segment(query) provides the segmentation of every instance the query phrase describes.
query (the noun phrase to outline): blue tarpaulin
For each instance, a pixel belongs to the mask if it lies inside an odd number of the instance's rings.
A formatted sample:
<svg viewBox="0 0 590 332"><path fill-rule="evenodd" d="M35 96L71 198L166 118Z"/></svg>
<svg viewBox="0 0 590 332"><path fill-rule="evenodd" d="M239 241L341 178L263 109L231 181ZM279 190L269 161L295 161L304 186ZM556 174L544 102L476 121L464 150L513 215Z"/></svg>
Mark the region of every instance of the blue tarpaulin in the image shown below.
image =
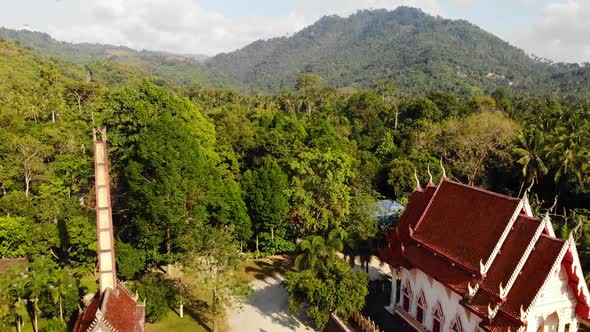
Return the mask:
<svg viewBox="0 0 590 332"><path fill-rule="evenodd" d="M386 226L390 224L398 218L395 218L402 209L406 208L397 202L390 200L383 200L374 203L370 208L369 213L374 216L378 218L380 226Z"/></svg>

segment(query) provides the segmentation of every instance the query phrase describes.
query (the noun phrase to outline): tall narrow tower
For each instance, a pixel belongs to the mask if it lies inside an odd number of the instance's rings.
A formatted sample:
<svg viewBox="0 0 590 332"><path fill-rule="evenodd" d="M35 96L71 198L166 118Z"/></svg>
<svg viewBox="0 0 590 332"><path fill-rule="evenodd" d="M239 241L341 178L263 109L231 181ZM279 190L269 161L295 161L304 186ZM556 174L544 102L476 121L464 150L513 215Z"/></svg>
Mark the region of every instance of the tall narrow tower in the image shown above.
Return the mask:
<svg viewBox="0 0 590 332"><path fill-rule="evenodd" d="M137 294L135 298L123 285L117 283L116 277L114 243L110 189L110 180L108 168L106 128L93 129L95 177L96 213L98 248L99 278L100 290L78 316L73 331L78 332L144 332L145 322L145 300L142 305L137 303Z"/></svg>
<svg viewBox="0 0 590 332"><path fill-rule="evenodd" d="M110 179L108 169L107 146L107 141L106 128L93 130L94 153L95 177L96 207L96 214L98 245L99 281L101 294L105 292L107 288L114 290L117 283L116 276L112 214L110 191Z"/></svg>

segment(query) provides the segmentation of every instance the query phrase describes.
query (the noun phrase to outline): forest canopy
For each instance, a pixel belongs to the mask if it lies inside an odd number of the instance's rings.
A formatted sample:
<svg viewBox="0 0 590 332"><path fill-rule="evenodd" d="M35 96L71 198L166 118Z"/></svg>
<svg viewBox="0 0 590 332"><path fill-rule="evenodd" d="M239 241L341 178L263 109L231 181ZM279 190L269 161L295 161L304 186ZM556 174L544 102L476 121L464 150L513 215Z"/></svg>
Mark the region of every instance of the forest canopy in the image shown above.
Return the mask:
<svg viewBox="0 0 590 332"><path fill-rule="evenodd" d="M579 247L585 271L589 271L587 252L590 242L587 202L589 198L590 99L579 98L531 97L502 87L487 95L476 89L467 95L437 90L411 95L399 93L396 81L380 81L361 91L335 89L321 84L322 77L311 73L294 80L295 91L272 95L246 95L230 90L191 85L177 85L129 66L125 72L103 63L94 64L93 79L89 79L85 67L50 59L7 40L0 40L0 258L29 258L31 271L39 271L49 279L18 279L18 271L0 276L0 286L13 277L23 282L0 288L0 328L19 321L28 298L36 315L72 323L79 301L80 280L94 272L96 265L96 245L91 128L107 127L119 279L140 281L142 293L158 281L149 272L185 262L187 257L218 257L205 262L218 273L212 286L216 293L236 286L228 276L234 275L238 253L281 253L298 251L297 242L319 243L337 235L341 243L324 250L344 250L352 255L371 255L383 231L367 212L375 201L388 198L404 204L415 187L414 172L426 183L431 171L437 181L442 175L441 163L451 179L519 197L527 190L537 216L557 202L551 213L557 233L564 238L573 233ZM323 267L294 275L286 284L290 289L327 292L325 288L299 283L306 274L317 284L332 274L344 277L334 290L365 280L327 255ZM327 311L348 314L359 305L357 298L366 296L366 289L355 289L354 308L336 308L333 304L311 303L318 325L325 323ZM162 314L150 306L150 319L157 320ZM292 307L302 307L305 296L292 303ZM61 310L52 310L59 301Z"/></svg>

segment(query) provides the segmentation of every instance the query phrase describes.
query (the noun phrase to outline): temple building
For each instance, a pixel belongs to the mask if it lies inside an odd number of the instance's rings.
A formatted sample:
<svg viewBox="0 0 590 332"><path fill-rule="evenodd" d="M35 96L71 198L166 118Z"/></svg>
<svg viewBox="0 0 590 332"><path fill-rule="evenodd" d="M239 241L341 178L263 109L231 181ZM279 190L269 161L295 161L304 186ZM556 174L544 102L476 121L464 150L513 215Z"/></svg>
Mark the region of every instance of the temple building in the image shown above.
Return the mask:
<svg viewBox="0 0 590 332"><path fill-rule="evenodd" d="M397 226L388 236L388 246L380 250L381 257L393 270L391 304L385 309L401 318L415 331L463 331L467 332L488 331L576 331L580 322L590 319L589 295L573 238L564 241L556 237L549 216L540 219L533 216L526 193L522 199L506 196L452 181L444 177L437 186L431 180L424 189L417 185Z"/></svg>
<svg viewBox="0 0 590 332"><path fill-rule="evenodd" d="M132 296L130 292L117 282L116 275L115 257L110 190L110 180L108 168L106 129L97 129L93 130L94 148L95 183L96 203L96 215L98 246L99 291L79 315L74 327L73 332L143 332L145 321L145 302L139 305L137 296Z"/></svg>

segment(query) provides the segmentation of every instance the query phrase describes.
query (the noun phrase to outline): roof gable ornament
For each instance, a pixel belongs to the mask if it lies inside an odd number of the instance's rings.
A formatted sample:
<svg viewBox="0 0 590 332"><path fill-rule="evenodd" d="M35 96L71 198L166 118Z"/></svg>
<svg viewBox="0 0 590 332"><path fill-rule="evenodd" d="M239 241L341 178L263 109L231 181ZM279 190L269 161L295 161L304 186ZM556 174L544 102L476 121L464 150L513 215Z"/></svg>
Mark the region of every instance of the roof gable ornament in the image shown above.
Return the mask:
<svg viewBox="0 0 590 332"><path fill-rule="evenodd" d="M442 170L443 175L443 179L447 179L446 171L443 165L442 159L442 155L440 158L440 166Z"/></svg>
<svg viewBox="0 0 590 332"><path fill-rule="evenodd" d="M434 184L433 181L433 176L430 170L429 165L427 167L427 171L429 176L429 180L428 185L430 185Z"/></svg>
<svg viewBox="0 0 590 332"><path fill-rule="evenodd" d="M522 210L525 202L521 199L518 204L497 243L489 258L487 258L485 263L480 259L480 273L482 277L486 275L487 272L491 266L499 251L501 247L506 239L519 215Z"/></svg>
<svg viewBox="0 0 590 332"><path fill-rule="evenodd" d="M502 299L506 299L509 292L512 287L525 264L528 258L534 249L535 246L545 227L546 223L548 219L548 214L539 224L532 238L526 248L517 265L511 275L505 287L500 282L500 290L499 294Z"/></svg>
<svg viewBox="0 0 590 332"><path fill-rule="evenodd" d="M520 319L522 322L526 322L528 318L528 312L524 310L524 308L522 304L520 307Z"/></svg>
<svg viewBox="0 0 590 332"><path fill-rule="evenodd" d="M414 170L414 177L416 181L416 185L415 190L420 190L423 188L421 188L419 179L417 174L417 170L415 168Z"/></svg>
<svg viewBox="0 0 590 332"><path fill-rule="evenodd" d="M545 228L550 236L555 237L555 232L549 215L549 211L547 211L543 219L544 228Z"/></svg>
<svg viewBox="0 0 590 332"><path fill-rule="evenodd" d="M499 310L500 306L500 303L497 303L494 308L492 308L490 303L488 303L488 318L491 322L495 317L496 315Z"/></svg>
<svg viewBox="0 0 590 332"><path fill-rule="evenodd" d="M476 282L474 286L472 288L471 283L470 281L468 284L468 296L469 298L473 298L476 294L479 289L480 286L479 283Z"/></svg>
<svg viewBox="0 0 590 332"><path fill-rule="evenodd" d="M567 242L565 242L562 248L557 256L542 285L537 292L537 293L531 302L528 306L524 312L528 314L530 310L537 302L546 286L550 282L551 277L557 270L561 264L563 258L570 247L571 243L570 241L573 241L573 237L570 232L570 237Z"/></svg>
<svg viewBox="0 0 590 332"><path fill-rule="evenodd" d="M481 260L480 258L480 273L482 276L485 275L486 271L486 269L485 265L482 258Z"/></svg>

